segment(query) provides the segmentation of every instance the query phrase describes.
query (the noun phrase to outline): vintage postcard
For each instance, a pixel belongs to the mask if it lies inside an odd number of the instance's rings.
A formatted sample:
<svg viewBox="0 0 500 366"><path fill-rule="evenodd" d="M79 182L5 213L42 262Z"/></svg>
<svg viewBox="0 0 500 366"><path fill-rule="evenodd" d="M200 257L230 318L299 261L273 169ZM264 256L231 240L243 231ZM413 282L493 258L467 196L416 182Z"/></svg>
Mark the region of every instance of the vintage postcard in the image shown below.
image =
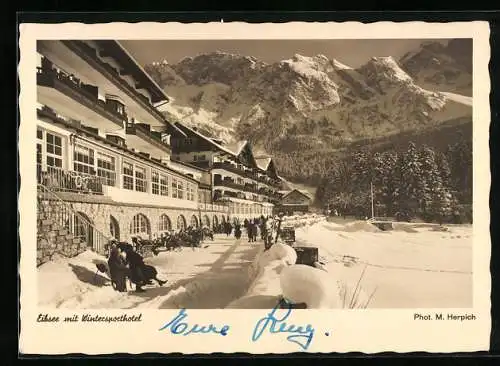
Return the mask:
<svg viewBox="0 0 500 366"><path fill-rule="evenodd" d="M20 354L94 354L158 352L168 354L335 352L458 352L488 350L490 333L489 134L489 28L486 22L440 23L310 23L254 24L220 22L203 24L158 23L58 24L20 24L19 102L20 210Z"/></svg>

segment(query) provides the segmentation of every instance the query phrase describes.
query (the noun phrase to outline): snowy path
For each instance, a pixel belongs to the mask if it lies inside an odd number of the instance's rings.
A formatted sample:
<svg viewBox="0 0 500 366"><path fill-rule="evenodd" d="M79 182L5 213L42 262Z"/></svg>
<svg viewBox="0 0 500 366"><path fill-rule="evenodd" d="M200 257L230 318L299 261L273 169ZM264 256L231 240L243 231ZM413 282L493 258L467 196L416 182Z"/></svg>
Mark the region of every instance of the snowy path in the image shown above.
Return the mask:
<svg viewBox="0 0 500 366"><path fill-rule="evenodd" d="M90 251L70 260L62 259L41 266L39 270L39 306L67 308L181 308L222 308L245 292L249 284L247 270L263 244L259 242L252 245L242 238L240 241L217 234L215 240L205 242L200 249L185 248L180 252L170 252L160 253L157 257L147 258L146 263L153 265L157 268L160 278L169 280L163 287L153 286L146 287L147 291L143 293L132 292L120 293L113 291L105 277L100 275L95 278L95 260L103 259Z"/></svg>

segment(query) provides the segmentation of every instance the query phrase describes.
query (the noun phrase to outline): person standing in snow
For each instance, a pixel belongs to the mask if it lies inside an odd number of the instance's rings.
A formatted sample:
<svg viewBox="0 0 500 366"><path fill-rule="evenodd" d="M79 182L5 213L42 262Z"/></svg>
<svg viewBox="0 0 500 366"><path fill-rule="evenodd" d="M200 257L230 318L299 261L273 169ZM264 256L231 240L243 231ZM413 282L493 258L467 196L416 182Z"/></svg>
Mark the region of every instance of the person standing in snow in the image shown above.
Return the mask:
<svg viewBox="0 0 500 366"><path fill-rule="evenodd" d="M110 273L111 281L114 289L119 292L126 292L126 279L128 271L127 265L118 248L116 241L112 241L111 246L110 255L108 261L108 265Z"/></svg>
<svg viewBox="0 0 500 366"><path fill-rule="evenodd" d="M249 220L247 225L246 227L248 239L248 242L252 242L253 237L252 230L252 226L253 224L251 220Z"/></svg>
<svg viewBox="0 0 500 366"><path fill-rule="evenodd" d="M234 231L235 237L238 241L241 237L242 232L241 231L241 226L238 222L235 226L235 233Z"/></svg>
<svg viewBox="0 0 500 366"><path fill-rule="evenodd" d="M255 220L251 228L252 236L252 241L255 242L256 242L258 233L258 225L256 221Z"/></svg>

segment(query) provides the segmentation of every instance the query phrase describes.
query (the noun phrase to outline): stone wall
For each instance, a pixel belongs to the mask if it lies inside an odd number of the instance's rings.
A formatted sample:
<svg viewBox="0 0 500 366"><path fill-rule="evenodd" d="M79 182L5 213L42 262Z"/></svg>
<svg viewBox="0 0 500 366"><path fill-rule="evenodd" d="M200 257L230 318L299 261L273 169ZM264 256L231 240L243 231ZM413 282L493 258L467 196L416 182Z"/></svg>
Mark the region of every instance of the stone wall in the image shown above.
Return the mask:
<svg viewBox="0 0 500 366"><path fill-rule="evenodd" d="M64 202L90 222L101 235L95 232L93 236L92 249L101 253L108 240L103 240L103 236L112 238L111 225L114 220L117 240L130 242L132 236L137 235L130 232L130 227L134 217L139 214L143 215L147 220L149 228L149 239L159 234L159 224L161 215L165 215L169 218L171 229L176 230L178 217L182 215L186 221L186 225L190 225L191 217L195 216L197 221L206 224L206 216L208 216L211 228L215 222L219 224L230 217L225 213L210 211L199 211L191 210L141 206L118 205L113 203L91 202L78 201L74 200ZM67 230L57 225L55 221L50 219L50 215L63 207L64 203L48 199L43 199L38 202L41 206L39 210L38 225L37 262L39 266L49 260L56 252L69 257L77 255L86 250L88 243L83 243L78 240Z"/></svg>
<svg viewBox="0 0 500 366"><path fill-rule="evenodd" d="M64 228L54 219L55 215L61 215L63 208L62 203L55 201L50 201L47 200L38 202L40 206L38 210L37 221L37 267L51 260L54 254L58 254L69 257L75 256L81 253L87 249L87 245L79 239L74 237L68 230Z"/></svg>
<svg viewBox="0 0 500 366"><path fill-rule="evenodd" d="M198 211L182 209L165 208L141 206L135 206L121 205L102 203L76 202L71 202L73 209L87 217L93 226L103 234L111 237L111 225L113 218L118 225L118 239L121 241L130 241L134 234L130 232L130 227L133 220L134 216L140 214L145 216L149 225L149 235L152 237L159 232L159 224L161 215L166 215L169 219L172 229L176 230L178 217L182 215L186 221L186 225L190 225L191 216L195 216L199 224L201 214L202 223L205 220L204 215L208 216L212 227L216 215L217 223L221 223L224 215L227 221L227 214L221 212L205 211Z"/></svg>

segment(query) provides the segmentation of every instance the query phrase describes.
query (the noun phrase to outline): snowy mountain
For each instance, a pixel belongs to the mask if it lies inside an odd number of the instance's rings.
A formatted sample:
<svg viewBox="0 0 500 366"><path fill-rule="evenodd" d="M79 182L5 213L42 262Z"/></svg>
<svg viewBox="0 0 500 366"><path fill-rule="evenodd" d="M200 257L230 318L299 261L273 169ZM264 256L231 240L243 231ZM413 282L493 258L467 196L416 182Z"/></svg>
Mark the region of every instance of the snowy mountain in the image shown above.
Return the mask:
<svg viewBox="0 0 500 366"><path fill-rule="evenodd" d="M218 52L188 57L173 65L165 61L147 65L146 69L171 97L171 102L164 106L163 112L171 119L181 121L227 142L239 139L249 140L262 152L278 154L315 150L322 151L341 148L354 141L379 138L404 132L435 129L447 121L471 116L470 93L466 93L471 84L470 66L460 50L462 40L453 40L447 45L436 43L425 43L418 49L405 55L399 61L392 57L374 57L360 67L354 68L322 55L308 56L297 54L289 59L269 64L251 57Z"/></svg>

